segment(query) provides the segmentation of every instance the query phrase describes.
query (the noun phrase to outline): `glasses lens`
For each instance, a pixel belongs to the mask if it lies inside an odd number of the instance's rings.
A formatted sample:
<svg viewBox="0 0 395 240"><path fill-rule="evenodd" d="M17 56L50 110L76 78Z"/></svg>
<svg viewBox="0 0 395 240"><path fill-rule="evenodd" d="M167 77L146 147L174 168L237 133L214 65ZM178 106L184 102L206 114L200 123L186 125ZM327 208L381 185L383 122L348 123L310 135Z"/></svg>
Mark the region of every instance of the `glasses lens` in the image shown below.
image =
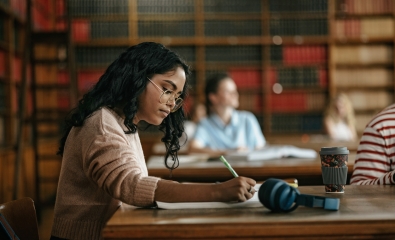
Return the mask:
<svg viewBox="0 0 395 240"><path fill-rule="evenodd" d="M161 94L160 99L160 103L164 104L168 102L172 94L171 93L173 92L169 91L165 91Z"/></svg>
<svg viewBox="0 0 395 240"><path fill-rule="evenodd" d="M183 99L179 98L178 97L175 101L175 104L172 110L171 111L171 112L175 112L176 111L181 107L183 103Z"/></svg>

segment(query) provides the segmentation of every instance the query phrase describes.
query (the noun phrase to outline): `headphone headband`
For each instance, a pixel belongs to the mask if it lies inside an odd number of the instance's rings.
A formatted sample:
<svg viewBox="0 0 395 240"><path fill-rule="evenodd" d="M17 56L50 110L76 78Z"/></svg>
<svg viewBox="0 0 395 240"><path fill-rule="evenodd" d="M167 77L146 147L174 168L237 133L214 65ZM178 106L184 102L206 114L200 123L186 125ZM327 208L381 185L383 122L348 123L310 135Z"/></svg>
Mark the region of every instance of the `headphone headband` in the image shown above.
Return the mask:
<svg viewBox="0 0 395 240"><path fill-rule="evenodd" d="M258 197L260 202L266 207L271 210L275 212L290 212L296 209L300 205L308 207L321 207L327 210L339 210L340 200L336 198L330 198L312 195L302 194L295 188L291 186L284 181L279 179L270 178L265 181L260 188L258 192Z"/></svg>

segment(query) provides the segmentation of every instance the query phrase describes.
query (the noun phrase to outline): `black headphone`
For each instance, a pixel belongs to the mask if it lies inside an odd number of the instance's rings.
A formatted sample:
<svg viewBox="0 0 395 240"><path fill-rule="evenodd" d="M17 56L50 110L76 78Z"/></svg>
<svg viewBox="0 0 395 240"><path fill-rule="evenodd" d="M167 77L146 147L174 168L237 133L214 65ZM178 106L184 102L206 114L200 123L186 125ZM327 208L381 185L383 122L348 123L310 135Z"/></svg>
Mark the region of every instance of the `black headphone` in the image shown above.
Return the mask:
<svg viewBox="0 0 395 240"><path fill-rule="evenodd" d="M327 210L339 210L340 200L337 198L329 198L325 197L302 194L295 188L291 186L283 180L278 179L270 178L263 183L259 189L258 194L259 201L267 208L275 212L290 212L296 209L300 205L308 207L321 207Z"/></svg>

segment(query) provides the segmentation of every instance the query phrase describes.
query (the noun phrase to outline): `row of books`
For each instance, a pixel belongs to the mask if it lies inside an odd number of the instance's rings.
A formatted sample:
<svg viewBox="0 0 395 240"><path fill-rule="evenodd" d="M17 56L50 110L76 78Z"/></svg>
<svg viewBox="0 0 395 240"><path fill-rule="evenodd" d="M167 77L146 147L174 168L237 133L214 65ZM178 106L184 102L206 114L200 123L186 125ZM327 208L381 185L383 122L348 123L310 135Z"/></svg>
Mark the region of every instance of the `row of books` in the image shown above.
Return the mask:
<svg viewBox="0 0 395 240"><path fill-rule="evenodd" d="M273 114L271 118L270 128L272 133L301 133L299 132L306 133L314 133L323 131L323 125L322 114Z"/></svg>
<svg viewBox="0 0 395 240"><path fill-rule="evenodd" d="M257 63L261 62L262 58L262 47L255 45L248 45L242 46L239 45L235 46L205 46L205 61L209 63L212 62L221 62L242 63Z"/></svg>
<svg viewBox="0 0 395 240"><path fill-rule="evenodd" d="M282 1L274 0L269 0L269 8L270 12L327 12L328 10L328 0L280 0Z"/></svg>
<svg viewBox="0 0 395 240"><path fill-rule="evenodd" d="M0 81L0 115L4 113L6 110L6 106L7 108L6 104L7 100L6 102L6 85L4 81Z"/></svg>
<svg viewBox="0 0 395 240"><path fill-rule="evenodd" d="M72 24L72 36L74 41L79 42L88 42L89 40L98 39L123 38L127 38L129 34L129 27L127 21L90 21L86 19L73 19Z"/></svg>
<svg viewBox="0 0 395 240"><path fill-rule="evenodd" d="M272 64L293 65L313 65L326 63L328 58L327 53L327 47L324 45L279 45L281 46L275 45L270 45L270 60Z"/></svg>
<svg viewBox="0 0 395 240"><path fill-rule="evenodd" d="M103 70L84 70L78 71L77 75L78 87L80 93L84 93L88 91L93 85L97 83L97 82L104 72L104 68Z"/></svg>
<svg viewBox="0 0 395 240"><path fill-rule="evenodd" d="M272 85L275 83L281 84L281 86L285 88L300 87L321 87L323 88L327 86L328 81L326 68L318 66L314 66L310 67L308 66L306 67L271 67L268 71L268 76L267 80Z"/></svg>
<svg viewBox="0 0 395 240"><path fill-rule="evenodd" d="M284 18L285 19L277 18L272 18L270 21L270 36L293 36L297 35L304 36L317 36L328 35L328 18L300 19Z"/></svg>
<svg viewBox="0 0 395 240"><path fill-rule="evenodd" d="M5 19L0 17L0 42L4 42L6 38L5 25Z"/></svg>
<svg viewBox="0 0 395 240"><path fill-rule="evenodd" d="M129 28L128 21L92 21L85 19L73 19L73 40L80 42L86 42L92 39L113 39L111 38L126 39L129 35ZM303 36L328 35L328 24L327 19L272 19L270 22L270 33L272 36L277 35L284 36L305 35ZM204 33L206 37L225 36L262 36L262 30L261 21L257 20L204 20ZM192 20L186 20L180 21L172 20L170 21L138 21L138 36L143 37L161 37L165 36L178 37L191 37L195 35L195 22ZM40 28L47 28L47 25Z"/></svg>
<svg viewBox="0 0 395 240"><path fill-rule="evenodd" d="M0 146L4 146L5 144L5 119L1 114L0 116Z"/></svg>
<svg viewBox="0 0 395 240"><path fill-rule="evenodd" d="M340 3L337 7L337 11L341 13L352 14L371 14L388 13L392 13L393 11L393 0L342 0L344 1L339 1Z"/></svg>
<svg viewBox="0 0 395 240"><path fill-rule="evenodd" d="M247 69L231 68L227 71L232 78L236 84L239 89L262 89L262 73L263 72L258 69Z"/></svg>
<svg viewBox="0 0 395 240"><path fill-rule="evenodd" d="M12 12L19 18L23 20L27 19L26 18L26 9L27 1L25 0L0 0L0 5L2 5L5 9L9 9Z"/></svg>
<svg viewBox="0 0 395 240"><path fill-rule="evenodd" d="M4 78L6 74L6 52L0 50L0 78Z"/></svg>
<svg viewBox="0 0 395 240"><path fill-rule="evenodd" d="M205 49L205 62L218 62L241 63L260 63L262 58L261 46L249 45L251 46L207 46ZM119 47L76 47L76 61L78 66L83 66L87 67L92 66L106 66L116 59L120 53L127 49L121 46ZM193 47L173 47L174 50L179 53L181 57L187 60L187 62L195 62L195 53Z"/></svg>
<svg viewBox="0 0 395 240"><path fill-rule="evenodd" d="M116 15L123 14L127 15L129 10L128 0L119 0L115 1L101 0L83 0L85 1L77 0L69 0L68 2L71 16L92 15Z"/></svg>
<svg viewBox="0 0 395 240"><path fill-rule="evenodd" d="M335 87L393 87L394 75L392 68L384 68L372 67L374 68L349 69L345 69L339 68L334 70L333 82Z"/></svg>
<svg viewBox="0 0 395 240"><path fill-rule="evenodd" d="M38 88L36 91L36 103L37 109L49 109L58 110L62 109L69 110L70 104L70 94L68 90L68 89L61 90L57 89L45 88Z"/></svg>
<svg viewBox="0 0 395 240"><path fill-rule="evenodd" d="M191 20L171 21L163 21L157 20L159 21L138 21L138 35L142 37L151 36L156 36L161 37L166 36L189 37L195 36L195 22Z"/></svg>
<svg viewBox="0 0 395 240"><path fill-rule="evenodd" d="M353 105L354 109L354 110L359 111L359 110L363 111L370 110L380 110L388 106L394 102L394 96L393 92L391 92L383 90L376 90L372 91L354 90L356 91L351 91L347 93L350 100Z"/></svg>
<svg viewBox="0 0 395 240"><path fill-rule="evenodd" d="M157 13L168 14L193 13L195 9L195 4L194 0L169 0L165 1L151 0L138 0L137 3L137 7L138 13Z"/></svg>
<svg viewBox="0 0 395 240"><path fill-rule="evenodd" d="M22 41L20 29L18 25L17 24L13 24L13 40L14 48L16 51L20 51L22 48ZM0 43L2 43L6 41L8 32L8 26L6 26L6 22L4 18L0 17Z"/></svg>
<svg viewBox="0 0 395 240"><path fill-rule="evenodd" d="M393 60L393 45L375 44L377 45L344 45L335 47L333 53L333 59L336 64L392 64Z"/></svg>
<svg viewBox="0 0 395 240"><path fill-rule="evenodd" d="M262 36L262 28L260 20L204 20L204 32L205 36Z"/></svg>
<svg viewBox="0 0 395 240"><path fill-rule="evenodd" d="M77 47L75 48L75 52L77 67L106 67L116 59L119 55L121 53L126 50L126 47L120 47L116 46L118 47Z"/></svg>
<svg viewBox="0 0 395 240"><path fill-rule="evenodd" d="M394 21L392 17L386 17L382 18L373 18L355 19L335 20L335 29L336 37L340 38L349 37L392 37L394 36Z"/></svg>
<svg viewBox="0 0 395 240"><path fill-rule="evenodd" d="M64 18L66 14L65 3L66 0L58 0L54 1L48 0L35 0L32 6L32 10L33 26L34 30L39 31L51 31L55 30L60 31L65 30L66 26L66 19Z"/></svg>
<svg viewBox="0 0 395 240"><path fill-rule="evenodd" d="M287 91L280 94L270 94L270 112L277 113L282 112L280 113L287 112L298 112L317 111L321 111L325 108L326 100L326 93L315 93L300 91Z"/></svg>
<svg viewBox="0 0 395 240"><path fill-rule="evenodd" d="M204 11L207 13L258 13L260 12L262 8L261 1L259 0L240 1L236 0L205 0L203 1L204 7Z"/></svg>
<svg viewBox="0 0 395 240"><path fill-rule="evenodd" d="M85 1L71 0L70 3L72 12L74 16L87 15L93 15L104 14L108 15L113 14L126 14L125 9L128 10L128 0L119 0L115 2L103 0L95 0ZM159 13L166 14L193 13L195 10L195 0L168 0L165 2L158 0L137 0L137 9L139 13ZM260 0L250 0L246 2L234 0L203 0L204 11L208 13L214 12L229 13L241 13L260 12L262 8L262 4ZM285 0L281 1L269 0L269 9L273 12L326 12L328 8L328 0Z"/></svg>

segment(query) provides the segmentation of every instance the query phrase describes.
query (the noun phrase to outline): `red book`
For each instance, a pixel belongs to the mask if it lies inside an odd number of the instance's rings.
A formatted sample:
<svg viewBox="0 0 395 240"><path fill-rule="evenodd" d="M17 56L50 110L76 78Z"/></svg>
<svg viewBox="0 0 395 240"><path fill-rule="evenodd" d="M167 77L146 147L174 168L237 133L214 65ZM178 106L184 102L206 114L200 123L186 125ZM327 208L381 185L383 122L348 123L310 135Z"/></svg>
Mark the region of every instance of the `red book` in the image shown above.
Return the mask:
<svg viewBox="0 0 395 240"><path fill-rule="evenodd" d="M319 82L321 87L327 87L328 83L328 79L327 70L324 68L320 68L319 71Z"/></svg>
<svg viewBox="0 0 395 240"><path fill-rule="evenodd" d="M22 62L20 58L18 57L14 57L13 62L13 70L12 68L13 76L13 80L17 81L15 82L20 82L22 78L22 68L21 66Z"/></svg>
<svg viewBox="0 0 395 240"><path fill-rule="evenodd" d="M69 73L65 70L60 70L59 72L58 70L57 77L57 81L59 85L65 85L69 84Z"/></svg>
<svg viewBox="0 0 395 240"><path fill-rule="evenodd" d="M261 71L256 69L245 69L231 68L230 70L229 68L229 73L232 78L240 89L245 89L260 88L261 84Z"/></svg>
<svg viewBox="0 0 395 240"><path fill-rule="evenodd" d="M89 41L90 37L90 24L88 20L84 19L74 19L72 22L72 37L74 41L79 42L85 42Z"/></svg>
<svg viewBox="0 0 395 240"><path fill-rule="evenodd" d="M266 77L267 81L269 84L271 86L276 83L277 83L278 75L277 77L277 72L276 68L272 67L269 67L266 71Z"/></svg>
<svg viewBox="0 0 395 240"><path fill-rule="evenodd" d="M4 65L6 64L5 57L5 53L4 51L0 51L0 77L4 77L5 75L6 66Z"/></svg>
<svg viewBox="0 0 395 240"><path fill-rule="evenodd" d="M65 91L59 91L57 95L58 99L58 108L61 109L66 110L70 109L70 95L68 91L67 90Z"/></svg>
<svg viewBox="0 0 395 240"><path fill-rule="evenodd" d="M283 49L283 62L284 66L304 65L321 63L325 63L326 61L326 50L325 46L319 45L311 45L307 46L284 46Z"/></svg>
<svg viewBox="0 0 395 240"><path fill-rule="evenodd" d="M103 73L103 71L95 70L91 70L93 71L82 71L78 72L78 77L77 75L78 83L78 88L80 92L80 93L84 93L88 91L92 86L96 84Z"/></svg>
<svg viewBox="0 0 395 240"><path fill-rule="evenodd" d="M302 92L284 92L280 94L271 94L271 111L276 112L299 112L307 110L306 93Z"/></svg>

